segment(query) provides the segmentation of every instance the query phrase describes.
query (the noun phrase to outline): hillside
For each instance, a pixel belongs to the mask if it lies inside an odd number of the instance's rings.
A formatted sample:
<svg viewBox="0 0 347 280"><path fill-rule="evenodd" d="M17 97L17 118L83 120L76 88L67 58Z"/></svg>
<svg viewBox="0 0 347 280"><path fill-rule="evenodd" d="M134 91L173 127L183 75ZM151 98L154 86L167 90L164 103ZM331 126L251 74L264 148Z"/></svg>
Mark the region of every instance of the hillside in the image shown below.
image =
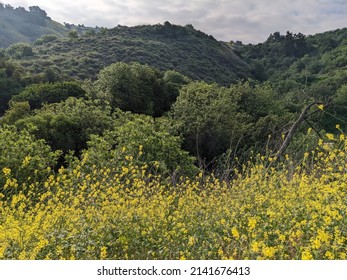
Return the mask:
<svg viewBox="0 0 347 280"><path fill-rule="evenodd" d="M38 38L44 35L51 34L62 38L68 30L61 24L52 20L52 19L48 17L45 11L36 6L29 7L29 12L22 7L14 8L9 5L4 5L0 2L0 47L5 48L14 43L23 42L28 43L32 43Z"/></svg>
<svg viewBox="0 0 347 280"><path fill-rule="evenodd" d="M275 32L264 43L244 45L240 42L222 43L189 25L180 26L167 23L132 27L119 26L112 29L94 28L64 24L68 31L66 38L47 34L31 43L13 35L17 42L0 51L0 259L52 259L56 260L121 259L145 260L168 259L226 259L247 260L346 259L347 245L346 231L347 217L347 28L310 36ZM2 15L12 13L13 27L34 26L48 27L52 22L41 8L32 7L27 11L0 5ZM223 270L228 276L249 275L250 269L229 267ZM220 275L224 274L218 268L209 274Z"/></svg>
<svg viewBox="0 0 347 280"><path fill-rule="evenodd" d="M219 42L212 37L194 29L191 25L183 27L166 22L162 25L146 25L133 27L119 26L112 29L104 29L99 33L91 32L81 36L60 39L33 47L33 55L19 62L32 73L41 73L49 68L55 71L59 76L80 79L95 78L99 71L109 64L121 61L127 63L136 61L142 64L147 64L162 70L175 70L194 79L220 83L227 85L240 79L246 78L250 75L248 65L235 55L232 49L225 43Z"/></svg>
<svg viewBox="0 0 347 280"><path fill-rule="evenodd" d="M303 130L309 128L318 131L336 133L336 124L343 129L347 128L347 43L347 28L343 28L314 35L306 36L300 33L296 34L289 32L283 35L278 32L271 34L267 40L263 43L255 45L239 45L236 47L238 55L250 65L252 74L258 81L270 83L277 94L283 101L287 110L299 114L307 104L314 102L325 105L321 107L320 114L310 114L310 118L305 121L306 125ZM318 138L322 138L322 134L317 133Z"/></svg>
<svg viewBox="0 0 347 280"><path fill-rule="evenodd" d="M291 82L303 85L309 85L323 80L327 81L335 76L345 76L347 68L347 58L346 54L347 42L347 28L343 28L318 34L307 36L300 33L296 34L289 32L282 36L279 32L272 33L264 43L253 45L242 45L236 47L237 53L240 57L251 65L253 75L260 81L270 80L273 84L281 83L287 83ZM286 92L286 87L280 91Z"/></svg>

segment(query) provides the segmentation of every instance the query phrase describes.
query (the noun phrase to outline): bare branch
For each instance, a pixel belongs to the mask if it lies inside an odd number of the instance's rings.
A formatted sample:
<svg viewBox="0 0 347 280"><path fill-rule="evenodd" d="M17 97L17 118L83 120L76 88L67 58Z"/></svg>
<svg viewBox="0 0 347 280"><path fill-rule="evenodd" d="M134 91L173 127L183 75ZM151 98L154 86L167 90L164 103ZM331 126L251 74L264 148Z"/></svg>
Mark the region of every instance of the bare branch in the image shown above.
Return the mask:
<svg viewBox="0 0 347 280"><path fill-rule="evenodd" d="M310 110L313 105L317 104L317 101L313 101L313 102L306 106L303 110L298 118L291 127L288 133L285 138L283 143L280 148L276 154L275 158L277 158L277 159L281 157L289 145L292 138L295 132L301 123L306 119L308 115L308 111Z"/></svg>

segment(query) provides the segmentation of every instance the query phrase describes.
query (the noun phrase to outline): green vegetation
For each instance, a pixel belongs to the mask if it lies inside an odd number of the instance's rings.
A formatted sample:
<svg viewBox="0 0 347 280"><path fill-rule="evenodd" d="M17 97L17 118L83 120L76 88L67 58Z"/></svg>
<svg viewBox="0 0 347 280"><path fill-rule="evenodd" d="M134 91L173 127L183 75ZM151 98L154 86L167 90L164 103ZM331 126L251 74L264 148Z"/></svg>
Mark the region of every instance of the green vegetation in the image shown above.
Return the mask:
<svg viewBox="0 0 347 280"><path fill-rule="evenodd" d="M167 23L163 25L159 24L151 26L147 25L132 27L121 26L96 32L87 32L80 34L74 29L70 29L68 38L57 39L47 42L41 42L33 47L34 56L18 61L26 70L36 74L41 73L48 67L54 68L66 78L95 79L100 70L112 63L121 62L127 63L136 62L149 65L163 71L173 69L193 79L219 83L227 86L238 80L247 78L250 72L247 64L237 57L226 43L219 42L212 37L194 29L190 26L183 27Z"/></svg>
<svg viewBox="0 0 347 280"><path fill-rule="evenodd" d="M283 101L286 110L292 113L294 118L298 117L309 104L313 104L300 121L300 129L296 130L295 136L292 140L289 149L302 156L302 147L316 143L319 138L325 141L324 134L328 132L334 135L337 131L334 125L338 124L341 129L345 130L347 126L346 95L345 86L347 82L347 61L346 57L347 43L346 37L347 29L346 28L306 37L301 34L293 34L289 32L285 35L278 33L271 34L267 41L259 45L238 46L238 54L249 63L252 69L258 69L258 72L253 72L255 78L259 77L266 78ZM305 134L306 129L315 130L315 136L308 140ZM288 128L282 131L288 136Z"/></svg>
<svg viewBox="0 0 347 280"><path fill-rule="evenodd" d="M17 65L7 59L5 59L0 56L0 115L2 115L6 109L8 103L11 98L11 96L19 92L23 87L23 80L21 70Z"/></svg>
<svg viewBox="0 0 347 280"><path fill-rule="evenodd" d="M140 166L146 166L150 170L155 170L161 174L168 176L175 174L176 176L185 175L194 175L198 170L194 165L194 157L190 156L187 151L182 150L181 145L182 141L181 137L174 135L170 132L170 126L169 122L166 118L158 119L154 119L149 116L137 115L129 113L124 113L119 110L116 113L113 127L103 133L103 136L99 136L93 135L91 141L88 142L88 149L84 151L82 158L84 159L84 164L91 166L96 166L99 168L111 168L117 166L121 167L126 165L129 160Z"/></svg>
<svg viewBox="0 0 347 280"><path fill-rule="evenodd" d="M11 102L15 102L28 101L31 109L39 109L44 104L57 103L66 99L69 97L83 97L85 94L85 92L77 82L58 82L54 83L33 84L27 87L17 95L12 97Z"/></svg>
<svg viewBox="0 0 347 280"><path fill-rule="evenodd" d="M169 71L165 73L161 72L154 68L136 63L129 64L121 63L115 63L105 68L100 72L99 77L95 84L96 89L100 92L104 92L110 101L112 108L118 108L124 111L130 111L135 113L139 113L156 116L160 116L169 110L179 94L179 89L181 85L189 82L190 79L174 71Z"/></svg>
<svg viewBox="0 0 347 280"><path fill-rule="evenodd" d="M33 127L35 136L40 139L44 139L51 146L53 150L61 150L66 153L69 151L74 151L78 154L82 149L86 148L86 143L91 134L101 134L103 131L111 126L111 122L110 111L96 104L91 101L87 101L71 97L66 100L59 103L55 103L46 105L40 109L34 111L25 117L15 122L16 126L22 129Z"/></svg>
<svg viewBox="0 0 347 280"><path fill-rule="evenodd" d="M121 26L108 30L65 24L70 31L65 39L56 34L40 35L32 45L24 40L0 50L0 218L0 244L0 259L135 258L222 258L345 259L347 243L345 236L346 187L347 71L347 28L310 36L275 32L263 43L255 45L231 44L220 42L189 25L182 27L166 22L162 25L129 27ZM33 6L29 11L0 6L0 13L22 13L22 18L40 24L51 22L43 10ZM31 229L31 233L24 241L22 232Z"/></svg>
<svg viewBox="0 0 347 280"><path fill-rule="evenodd" d="M167 116L169 134L182 137L182 149L195 156L198 167L217 172L225 167L245 161L252 155L262 153L283 155L285 150L299 159L309 146L314 146L319 139L324 139L325 132L336 133L335 124L345 130L347 100L346 93L346 29L309 36L287 32L284 36L275 31L264 43L255 45L229 44L220 42L189 25L182 27L166 22L162 25L129 27L119 26L113 29L96 32L81 25L64 24L70 31L69 38L59 38L55 35L44 35L33 44L15 43L2 51L0 69L2 124L14 125L21 129L35 128L32 133L48 142L54 150L62 150L66 155L70 150L80 156L94 133L100 137L114 126L115 115L119 110L156 117ZM48 19L47 15L41 9L32 7L28 13ZM309 139L305 136L308 128L316 132ZM3 7L2 12L12 9Z"/></svg>
<svg viewBox="0 0 347 280"><path fill-rule="evenodd" d="M17 131L19 130L12 126L4 126L0 128L0 169L3 171L7 169L11 171L11 174L1 174L0 179L0 185L4 186L7 178L15 178L18 183L23 187L20 189L10 189L9 191L11 195L20 191L27 192L26 185L31 183L40 184L41 180L45 180L57 164L57 160L60 152L52 152L50 147L43 140L35 138L29 131L25 130Z"/></svg>

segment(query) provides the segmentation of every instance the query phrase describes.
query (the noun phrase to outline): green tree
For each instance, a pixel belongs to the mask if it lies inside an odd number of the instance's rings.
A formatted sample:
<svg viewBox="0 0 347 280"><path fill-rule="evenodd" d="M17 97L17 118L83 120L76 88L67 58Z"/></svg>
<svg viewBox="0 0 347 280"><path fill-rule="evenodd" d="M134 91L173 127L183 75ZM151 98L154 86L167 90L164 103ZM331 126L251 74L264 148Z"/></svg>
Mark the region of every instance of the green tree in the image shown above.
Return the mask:
<svg viewBox="0 0 347 280"><path fill-rule="evenodd" d="M69 29L68 36L69 38L74 39L78 38L78 32L74 29L70 30Z"/></svg>
<svg viewBox="0 0 347 280"><path fill-rule="evenodd" d="M30 44L19 42L21 43L15 43L8 47L5 52L6 52L7 55L13 58L15 58L19 59L24 57L31 56L33 55L33 51L31 46Z"/></svg>
<svg viewBox="0 0 347 280"><path fill-rule="evenodd" d="M42 36L34 41L34 45L41 45L45 43L54 41L58 39L59 38L55 35L51 34L46 34Z"/></svg>
<svg viewBox="0 0 347 280"><path fill-rule="evenodd" d="M49 104L38 110L36 110L34 115L19 120L14 124L20 128L33 127L37 128L34 132L38 139L45 139L52 148L54 150L61 150L65 153L72 151L76 152L78 154L81 150L86 148L86 143L90 138L90 134L100 134L105 130L111 127L112 119L109 109L98 105L91 101L87 101L71 97L66 100L58 103Z"/></svg>
<svg viewBox="0 0 347 280"><path fill-rule="evenodd" d="M140 115L128 113L124 113L118 110L116 113L116 118L113 130L108 130L101 136L93 136L88 143L88 150L84 151L84 155L88 154L89 163L100 167L117 166L121 168L127 157L131 156L137 165L143 166L146 165L151 169L155 168L159 172L165 175L170 175L174 174L183 175L193 175L198 171L194 165L195 159L181 148L182 140L181 138L170 133L167 119L158 119L154 120L151 116Z"/></svg>
<svg viewBox="0 0 347 280"><path fill-rule="evenodd" d="M4 116L0 120L0 124L13 124L18 120L23 118L29 115L31 111L29 103L26 101L22 102L10 102L10 104L9 109L5 112Z"/></svg>
<svg viewBox="0 0 347 280"><path fill-rule="evenodd" d="M85 93L80 84L76 82L57 82L55 83L33 84L25 88L20 94L12 96L12 101L19 102L28 101L30 105L31 109L36 109L41 108L43 104L57 103L61 101L65 100L69 97L77 97L75 98L84 97Z"/></svg>
<svg viewBox="0 0 347 280"><path fill-rule="evenodd" d="M235 149L244 141L245 136L251 125L249 116L245 113L241 111L238 103L240 99L240 95L236 93L232 94L231 90L214 84L208 84L204 82L193 82L183 87L178 98L172 109L172 117L180 123L180 130L183 134L185 138L185 142L184 147L199 158L202 161L210 162L230 148Z"/></svg>
<svg viewBox="0 0 347 280"><path fill-rule="evenodd" d="M179 92L182 87L192 81L191 80L191 79L176 71L172 70L169 70L164 73L163 79L164 87L164 94L162 95L164 100L162 102L163 106L163 110L164 112L169 111L172 105L176 100L179 95Z"/></svg>
<svg viewBox="0 0 347 280"><path fill-rule="evenodd" d="M119 108L124 111L128 111L155 116L161 116L170 106L177 94L177 90L170 85L171 82L169 77L167 76L168 83L166 88L162 73L156 69L146 65L142 65L138 63L127 64L122 62L118 62L109 66L100 71L99 78L96 82L96 87L101 91L106 93L111 99L111 104L113 108Z"/></svg>
<svg viewBox="0 0 347 280"><path fill-rule="evenodd" d="M21 71L17 65L3 58L0 58L0 115L1 117L6 109L7 109L9 100L11 99L11 96L19 92L22 88L22 84Z"/></svg>
<svg viewBox="0 0 347 280"><path fill-rule="evenodd" d="M29 9L30 13L36 14L38 16L43 17L47 17L47 15L46 11L42 10L39 6L30 6Z"/></svg>

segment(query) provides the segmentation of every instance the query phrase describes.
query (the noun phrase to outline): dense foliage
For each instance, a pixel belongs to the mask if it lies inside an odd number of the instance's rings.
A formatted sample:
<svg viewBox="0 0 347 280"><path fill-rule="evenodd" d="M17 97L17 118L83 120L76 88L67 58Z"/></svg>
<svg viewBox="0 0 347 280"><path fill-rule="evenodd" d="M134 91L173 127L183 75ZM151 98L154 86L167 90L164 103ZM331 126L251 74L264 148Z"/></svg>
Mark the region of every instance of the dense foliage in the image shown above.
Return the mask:
<svg viewBox="0 0 347 280"><path fill-rule="evenodd" d="M249 66L235 55L229 45L218 41L200 31L195 30L192 26L179 26L167 23L150 26L148 25L132 27L120 26L111 29L104 29L98 32L90 33L79 36L75 29L69 30L69 37L46 42L42 40L33 47L33 55L24 60L19 61L24 67L32 73L42 73L48 66L67 78L72 77L82 79L95 78L100 71L111 63L122 62L128 63L135 62L152 66L161 70L175 70L193 79L204 80L210 82L216 82L226 85L249 76Z"/></svg>
<svg viewBox="0 0 347 280"><path fill-rule="evenodd" d="M43 104L57 103L66 99L69 97L75 97L77 98L85 96L85 92L78 83L74 82L59 82L55 83L49 83L33 84L27 87L17 95L12 97L11 102L19 102L28 101L31 109L37 109L41 108Z"/></svg>
<svg viewBox="0 0 347 280"><path fill-rule="evenodd" d="M19 131L14 127L8 126L0 127L0 168L3 172L0 176L0 190L10 196L15 193L22 192L26 193L28 190L25 188L31 183L36 184L40 184L41 180L46 179L52 169L56 166L58 157L60 152L52 152L50 147L46 144L44 140L35 138L33 135L26 130ZM12 185L8 185L8 179L12 179L21 186L15 189Z"/></svg>
<svg viewBox="0 0 347 280"><path fill-rule="evenodd" d="M293 34L288 31L286 35L282 35L278 32L272 33L266 42L255 45L245 45L237 46L237 53L250 64L253 71L254 77L261 81L265 79L270 82L276 93L280 96L284 103L285 109L297 116L306 105L313 102L317 104L321 104L320 110L311 111L305 120L303 132L309 127L315 130L318 137L323 138L318 131L323 131L335 133L335 125L339 124L341 128L346 129L346 109L347 93L345 89L347 81L347 58L346 54L347 46L347 29L346 28L305 37L303 34Z"/></svg>
<svg viewBox="0 0 347 280"><path fill-rule="evenodd" d="M183 83L188 83L189 79L176 72L170 71L163 73L154 68L147 65L142 65L138 63L127 64L119 62L111 65L101 70L99 77L95 85L97 90L106 94L111 104L112 108L118 108L124 111L130 111L136 113L140 113L155 116L160 116L169 110L172 104L176 99L179 94L179 88Z"/></svg>
<svg viewBox="0 0 347 280"><path fill-rule="evenodd" d="M64 24L69 31L67 38L44 34L31 45L24 40L0 50L0 259L247 259L346 259L346 148L345 131L347 127L347 29L341 29L311 36L274 32L263 44L222 43L189 25L182 27L166 22L162 25L129 27L119 26L113 29L89 29L81 25ZM41 18L45 24L51 21L41 9L33 7L28 11L0 5L0 13L23 13L23 17Z"/></svg>
<svg viewBox="0 0 347 280"><path fill-rule="evenodd" d="M86 148L86 144L92 134L100 135L103 131L111 126L112 120L109 109L100 106L91 101L87 101L71 97L66 100L59 103L53 103L33 112L27 116L15 122L15 125L21 129L33 127L36 137L46 140L52 148L54 150L61 150L67 153L69 151L74 151L78 154L83 148Z"/></svg>
<svg viewBox="0 0 347 280"><path fill-rule="evenodd" d="M7 107L7 104L11 98L11 96L19 92L23 88L22 81L20 71L17 66L6 59L0 57L0 115L4 115L3 114Z"/></svg>

